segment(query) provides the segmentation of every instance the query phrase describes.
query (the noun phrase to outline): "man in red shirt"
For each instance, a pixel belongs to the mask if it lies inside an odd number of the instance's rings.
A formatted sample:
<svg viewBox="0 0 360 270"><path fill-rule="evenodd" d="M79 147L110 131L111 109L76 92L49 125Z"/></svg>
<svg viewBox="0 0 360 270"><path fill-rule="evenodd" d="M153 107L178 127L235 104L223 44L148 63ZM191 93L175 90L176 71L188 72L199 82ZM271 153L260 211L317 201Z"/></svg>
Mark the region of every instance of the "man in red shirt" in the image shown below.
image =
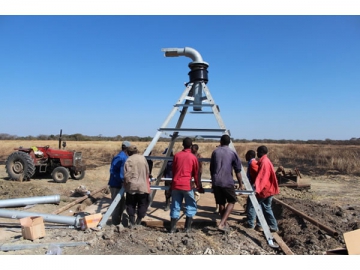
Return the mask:
<svg viewBox="0 0 360 270"><path fill-rule="evenodd" d="M173 177L171 185L171 195L172 199L170 212L171 222L170 233L174 233L176 230L176 224L179 218L183 200L185 201L185 213L186 217L185 228L185 232L190 232L192 220L197 211L197 204L194 197L194 192L192 189L191 181L193 177L196 187L199 192L203 193L203 191L199 177L199 166L198 159L191 152L192 140L187 136L183 141L183 150L175 154L173 158L173 168L172 166Z"/></svg>
<svg viewBox="0 0 360 270"><path fill-rule="evenodd" d="M246 160L248 163L247 172L247 176L252 187L254 189L255 180L258 173L258 162L255 158L256 156L256 152L253 150L248 150L245 156ZM253 206L251 202L250 197L247 198L246 209L245 214L248 215L249 211L254 211L253 208ZM250 227L254 227L252 223L251 223ZM253 214L252 213L252 218L254 218Z"/></svg>
<svg viewBox="0 0 360 270"><path fill-rule="evenodd" d="M245 156L246 160L248 163L247 176L249 180L251 185L254 186L256 177L257 177L258 171L258 162L255 158L256 154L254 150L248 150Z"/></svg>
<svg viewBox="0 0 360 270"><path fill-rule="evenodd" d="M265 218L269 226L271 232L278 232L278 226L272 210L272 200L274 195L279 194L278 181L274 170L273 165L270 160L267 156L268 151L267 147L263 145L257 148L258 164L259 168L258 170L258 174L255 180L255 193L260 206L261 206ZM253 211L248 213L248 224L250 228L256 216L255 211ZM262 230L261 226L262 225L258 223L256 228L260 231Z"/></svg>

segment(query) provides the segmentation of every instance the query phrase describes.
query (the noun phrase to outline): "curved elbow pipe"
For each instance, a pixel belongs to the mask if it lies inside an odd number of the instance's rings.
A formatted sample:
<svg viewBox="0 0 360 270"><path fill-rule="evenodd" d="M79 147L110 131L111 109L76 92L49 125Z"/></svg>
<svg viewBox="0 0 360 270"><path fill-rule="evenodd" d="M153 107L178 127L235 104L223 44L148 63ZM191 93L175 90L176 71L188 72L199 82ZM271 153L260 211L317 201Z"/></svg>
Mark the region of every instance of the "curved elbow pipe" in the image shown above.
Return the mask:
<svg viewBox="0 0 360 270"><path fill-rule="evenodd" d="M185 48L164 48L161 50L165 52L165 57L170 57L185 56L190 58L194 61L190 64L205 64L208 68L209 64L203 61L202 57L199 52L192 48L188 47L183 47Z"/></svg>

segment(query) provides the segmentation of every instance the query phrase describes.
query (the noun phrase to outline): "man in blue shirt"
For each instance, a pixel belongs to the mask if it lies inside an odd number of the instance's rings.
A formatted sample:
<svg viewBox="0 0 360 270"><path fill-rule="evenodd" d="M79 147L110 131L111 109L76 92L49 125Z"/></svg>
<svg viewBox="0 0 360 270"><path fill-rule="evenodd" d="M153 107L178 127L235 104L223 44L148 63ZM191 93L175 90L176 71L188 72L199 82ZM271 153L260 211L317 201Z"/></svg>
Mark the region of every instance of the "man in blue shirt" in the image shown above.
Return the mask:
<svg viewBox="0 0 360 270"><path fill-rule="evenodd" d="M235 191L233 176L233 171L234 171L239 184L239 188L242 189L243 187L241 173L241 162L236 152L229 148L230 140L231 142L229 135L223 134L220 140L220 146L218 147L212 152L210 164L210 171L212 183L212 187L216 203L219 205L219 211L221 218L218 229L226 232L230 230L227 221L228 217L233 209L234 205L237 201L237 197Z"/></svg>
<svg viewBox="0 0 360 270"><path fill-rule="evenodd" d="M108 184L110 187L111 196L112 202L119 192L122 187L124 180L124 165L128 157L127 150L131 143L125 140L122 144L122 149L112 160L110 168L110 176ZM125 193L112 213L112 223L115 225L119 225L121 222L122 215L125 209Z"/></svg>

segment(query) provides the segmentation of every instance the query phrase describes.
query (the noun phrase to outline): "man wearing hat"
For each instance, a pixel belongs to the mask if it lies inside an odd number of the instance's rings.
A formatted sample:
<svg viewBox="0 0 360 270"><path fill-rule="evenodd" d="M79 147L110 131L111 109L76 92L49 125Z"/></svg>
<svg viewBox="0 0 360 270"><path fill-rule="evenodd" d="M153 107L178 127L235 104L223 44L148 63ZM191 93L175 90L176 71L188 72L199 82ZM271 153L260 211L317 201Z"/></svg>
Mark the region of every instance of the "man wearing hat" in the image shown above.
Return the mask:
<svg viewBox="0 0 360 270"><path fill-rule="evenodd" d="M113 157L110 168L110 175L108 184L110 187L111 196L112 202L119 192L122 187L124 180L124 165L128 157L127 149L131 144L127 141L123 141L121 151L115 156ZM120 201L114 210L112 214L112 223L115 225L119 225L121 222L122 215L125 209L125 196L122 196Z"/></svg>
<svg viewBox="0 0 360 270"><path fill-rule="evenodd" d="M141 220L145 217L147 209L149 205L150 184L149 177L150 173L148 163L146 159L143 155L139 154L137 147L135 145L131 145L127 150L129 157L126 161L124 167L124 185L126 193L126 209L129 216L129 222L130 227L141 224ZM135 222L135 214L138 216Z"/></svg>

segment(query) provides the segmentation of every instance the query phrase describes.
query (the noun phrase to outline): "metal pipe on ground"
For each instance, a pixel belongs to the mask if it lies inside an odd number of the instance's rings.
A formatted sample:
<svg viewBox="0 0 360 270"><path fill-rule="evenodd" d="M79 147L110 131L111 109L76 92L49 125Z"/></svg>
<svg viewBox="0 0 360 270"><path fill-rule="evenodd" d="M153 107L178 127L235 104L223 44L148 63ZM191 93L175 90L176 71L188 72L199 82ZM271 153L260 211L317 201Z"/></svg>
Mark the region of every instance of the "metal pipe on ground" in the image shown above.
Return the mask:
<svg viewBox="0 0 360 270"><path fill-rule="evenodd" d="M47 203L52 204L50 203L58 204L60 201L60 195L52 195L48 196L31 197L23 198L18 198L14 199L0 200L0 208L13 207L17 207L29 205L38 204L45 204Z"/></svg>
<svg viewBox="0 0 360 270"><path fill-rule="evenodd" d="M277 233L274 233L272 234L275 240L279 245L280 247L286 255L295 255L291 250L286 244L283 240Z"/></svg>
<svg viewBox="0 0 360 270"><path fill-rule="evenodd" d="M4 244L0 245L0 250L3 251L12 251L29 249L44 248L46 248L50 246L51 245L55 245L61 247L74 247L88 245L88 243L86 242L74 242L64 243L60 242L62 243L50 243L30 244L22 244L18 245Z"/></svg>
<svg viewBox="0 0 360 270"><path fill-rule="evenodd" d="M284 206L298 215L307 220L313 224L317 226L328 233L333 236L338 236L338 232L324 225L312 218L294 208L287 204L276 198L273 198L273 201L282 205L283 206Z"/></svg>
<svg viewBox="0 0 360 270"><path fill-rule="evenodd" d="M296 184L291 183L288 183L284 184L279 184L279 187L287 187L291 188L304 189L310 189L311 187L311 185L309 184L300 184L294 183Z"/></svg>
<svg viewBox="0 0 360 270"><path fill-rule="evenodd" d="M30 212L11 210L0 209L0 217L15 219L18 219L28 217L39 216L43 217L44 221L52 223L56 223L65 224L77 227L80 227L80 216L74 216L76 217L70 216L63 216L47 214L42 213Z"/></svg>

